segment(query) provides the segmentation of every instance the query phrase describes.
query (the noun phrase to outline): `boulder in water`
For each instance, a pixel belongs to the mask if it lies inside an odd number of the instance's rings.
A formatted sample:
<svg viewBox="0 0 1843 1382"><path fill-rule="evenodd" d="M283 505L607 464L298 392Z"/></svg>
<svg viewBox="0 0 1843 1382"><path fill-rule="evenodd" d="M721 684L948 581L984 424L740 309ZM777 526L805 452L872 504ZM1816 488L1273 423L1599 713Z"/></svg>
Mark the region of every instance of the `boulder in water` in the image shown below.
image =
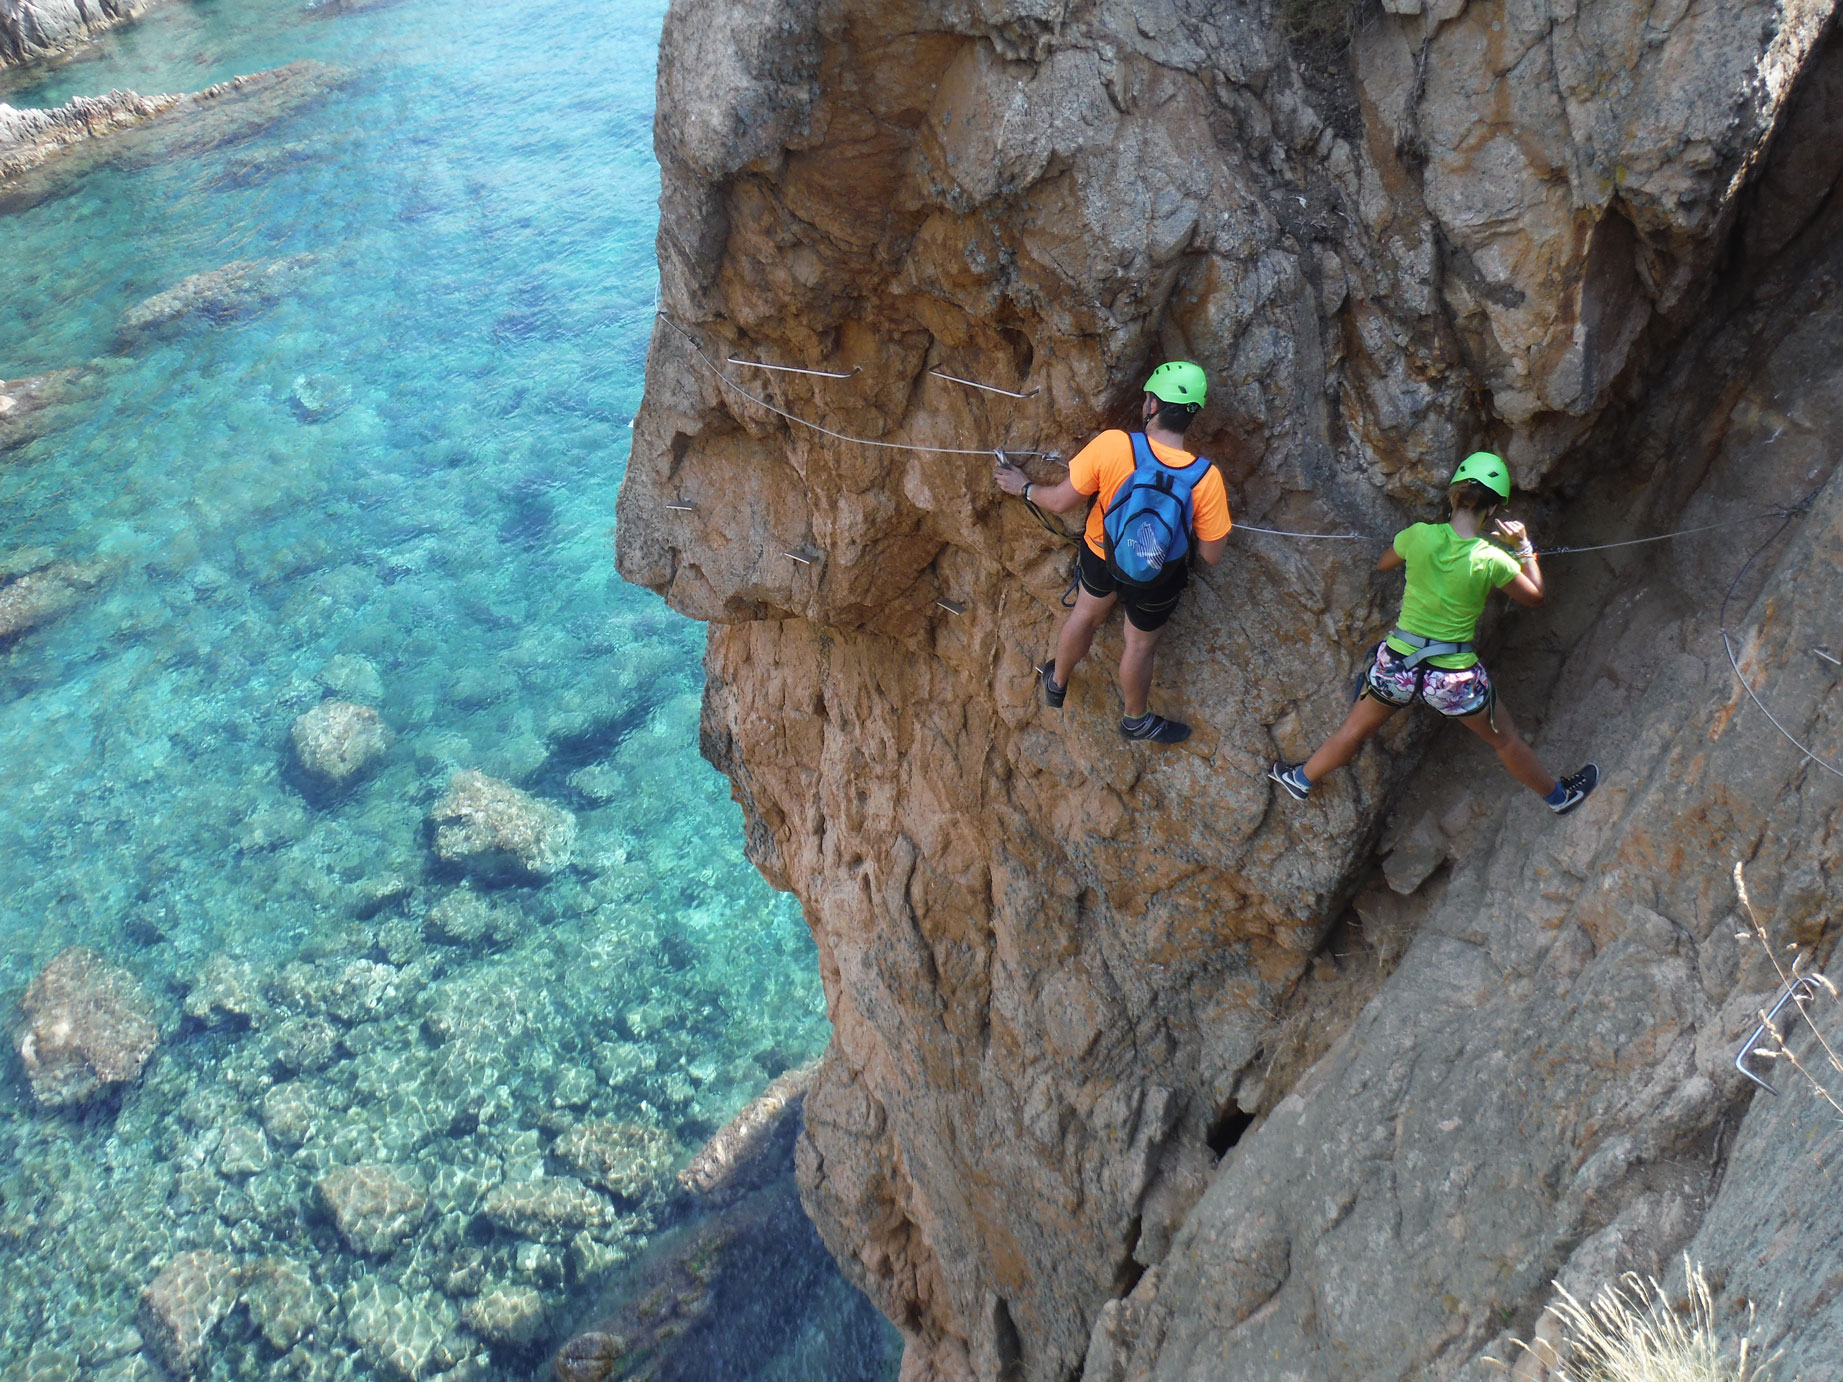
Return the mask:
<svg viewBox="0 0 1843 1382"><path fill-rule="evenodd" d="M505 1182L488 1194L483 1211L489 1222L511 1234L538 1242L563 1243L580 1230L602 1225L610 1218L609 1205L598 1195L573 1177L543 1177L531 1181Z"/></svg>
<svg viewBox="0 0 1843 1382"><path fill-rule="evenodd" d="M299 1263L282 1257L259 1262L244 1273L244 1299L252 1320L272 1347L284 1353L312 1330L322 1313L324 1305L307 1269Z"/></svg>
<svg viewBox="0 0 1843 1382"><path fill-rule="evenodd" d="M80 605L101 579L101 568L91 564L53 561L0 580L0 644L64 616Z"/></svg>
<svg viewBox="0 0 1843 1382"><path fill-rule="evenodd" d="M529 1287L498 1285L468 1302L461 1315L470 1329L491 1342L521 1345L531 1342L542 1325L544 1316L543 1299L539 1292Z"/></svg>
<svg viewBox="0 0 1843 1382"><path fill-rule="evenodd" d="M392 1167L366 1164L336 1169L316 1183L320 1200L333 1219L340 1236L353 1251L369 1256L383 1256L395 1251L406 1235L423 1219L429 1197L418 1185Z"/></svg>
<svg viewBox="0 0 1843 1382"><path fill-rule="evenodd" d="M182 1378L191 1377L205 1360L207 1338L236 1303L240 1287L240 1273L231 1258L211 1251L191 1251L176 1255L141 1292L138 1314L140 1329L147 1345L171 1375Z"/></svg>
<svg viewBox="0 0 1843 1382"><path fill-rule="evenodd" d="M643 1201L658 1198L671 1184L673 1167L681 1151L676 1141L665 1130L648 1124L599 1120L572 1127L555 1142L554 1154L584 1179L626 1200Z"/></svg>
<svg viewBox="0 0 1843 1382"><path fill-rule="evenodd" d="M54 958L30 984L21 1005L27 1020L18 1038L18 1051L36 1099L47 1108L80 1105L138 1076L159 1040L151 1002L135 977L87 948L71 947Z"/></svg>
<svg viewBox="0 0 1843 1382"><path fill-rule="evenodd" d="M388 747L389 731L373 708L339 700L324 700L296 719L290 732L300 769L318 785L335 789L344 788L366 770Z"/></svg>
<svg viewBox="0 0 1843 1382"><path fill-rule="evenodd" d="M124 313L119 326L122 337L130 339L148 332L178 327L190 319L222 322L252 313L275 302L294 286L305 270L315 262L316 256L305 254L269 260L242 259L186 278L170 288L149 297Z"/></svg>
<svg viewBox="0 0 1843 1382"><path fill-rule="evenodd" d="M61 369L37 376L9 381L0 379L0 453L17 448L50 430L53 424L47 411L83 392L82 386L93 377L87 370Z"/></svg>
<svg viewBox="0 0 1843 1382"><path fill-rule="evenodd" d="M430 814L436 828L435 849L440 858L485 878L529 877L550 878L568 864L577 829L574 816L565 809L533 797L506 783L470 769L452 774L449 791Z"/></svg>

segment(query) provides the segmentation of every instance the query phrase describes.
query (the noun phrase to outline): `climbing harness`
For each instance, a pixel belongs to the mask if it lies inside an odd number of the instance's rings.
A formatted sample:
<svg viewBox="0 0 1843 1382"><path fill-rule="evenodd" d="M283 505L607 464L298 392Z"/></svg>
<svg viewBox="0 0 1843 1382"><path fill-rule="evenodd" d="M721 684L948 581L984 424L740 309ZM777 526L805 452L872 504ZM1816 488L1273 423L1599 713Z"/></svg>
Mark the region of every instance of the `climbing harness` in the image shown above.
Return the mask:
<svg viewBox="0 0 1843 1382"><path fill-rule="evenodd" d="M1775 1086L1748 1067L1748 1058L1757 1054L1773 1054L1756 1050L1756 1043L1770 1031L1784 1044L1776 1025L1776 1020L1783 1009L1789 1004L1796 1004L1799 1012L1809 1018L1804 1005L1818 995L1819 983L1807 976L1796 976L1786 982L1777 1000L1748 1038L1735 1058L1735 1068L1750 1081L1774 1095L1779 1093Z"/></svg>
<svg viewBox="0 0 1843 1382"><path fill-rule="evenodd" d="M1472 653L1476 650L1474 642L1445 642L1431 639L1397 628L1392 628L1388 637L1397 639L1409 645L1415 651L1405 656L1405 667L1411 670L1419 669L1433 657Z"/></svg>

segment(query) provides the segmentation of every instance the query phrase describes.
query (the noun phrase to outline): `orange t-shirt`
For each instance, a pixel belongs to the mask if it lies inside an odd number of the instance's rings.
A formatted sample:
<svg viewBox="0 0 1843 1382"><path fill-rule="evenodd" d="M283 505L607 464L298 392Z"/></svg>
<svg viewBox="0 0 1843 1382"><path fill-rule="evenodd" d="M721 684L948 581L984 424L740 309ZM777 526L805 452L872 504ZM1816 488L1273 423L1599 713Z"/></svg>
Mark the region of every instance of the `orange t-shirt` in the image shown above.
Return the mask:
<svg viewBox="0 0 1843 1382"><path fill-rule="evenodd" d="M1085 538L1090 549L1098 556L1105 556L1104 514L1119 487L1131 477L1136 467L1130 435L1124 430L1109 430L1098 435L1070 461L1069 478L1078 493L1098 495L1087 519ZM1233 527L1221 472L1212 467L1195 487L1192 498L1195 538L1200 541L1213 541L1227 536ZM1155 458L1164 468L1181 469L1194 462L1194 454L1147 440Z"/></svg>

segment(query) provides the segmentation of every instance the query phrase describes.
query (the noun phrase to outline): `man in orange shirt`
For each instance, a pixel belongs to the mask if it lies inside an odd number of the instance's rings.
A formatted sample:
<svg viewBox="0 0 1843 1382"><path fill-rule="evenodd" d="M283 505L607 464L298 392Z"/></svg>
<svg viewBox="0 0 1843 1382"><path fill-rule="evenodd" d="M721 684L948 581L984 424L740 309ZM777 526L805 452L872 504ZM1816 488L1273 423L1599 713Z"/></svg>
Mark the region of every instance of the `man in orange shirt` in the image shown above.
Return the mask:
<svg viewBox="0 0 1843 1382"><path fill-rule="evenodd" d="M1117 602L1125 605L1126 617L1119 681L1124 703L1121 733L1125 738L1173 745L1189 737L1191 727L1150 712L1147 705L1156 645L1188 579L1192 552L1213 567L1221 559L1232 524L1221 472L1182 448L1184 435L1205 401L1206 382L1201 368L1189 362L1166 362L1151 374L1142 399L1143 435L1113 429L1099 435L1072 460L1068 480L1038 491L1018 468L1001 464L995 473L999 488L1053 512L1068 513L1094 498L1079 553L1080 587L1076 606L1059 634L1055 657L1039 670L1048 706L1061 708L1071 674ZM1148 550L1132 538L1116 544L1122 519L1140 526L1140 514L1154 514L1161 490L1171 512L1182 514L1183 532L1171 534L1170 561L1161 541Z"/></svg>

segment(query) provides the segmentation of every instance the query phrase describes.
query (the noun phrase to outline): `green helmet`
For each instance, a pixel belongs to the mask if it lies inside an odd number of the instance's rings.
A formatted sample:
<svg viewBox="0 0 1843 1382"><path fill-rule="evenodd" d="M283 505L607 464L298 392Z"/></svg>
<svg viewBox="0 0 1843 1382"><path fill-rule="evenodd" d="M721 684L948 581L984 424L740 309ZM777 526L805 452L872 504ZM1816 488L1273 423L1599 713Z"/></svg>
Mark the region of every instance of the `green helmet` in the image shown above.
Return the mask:
<svg viewBox="0 0 1843 1382"><path fill-rule="evenodd" d="M1494 453L1478 451L1465 458L1454 473L1448 487L1475 480L1507 502L1511 493L1511 480L1508 469L1503 459Z"/></svg>
<svg viewBox="0 0 1843 1382"><path fill-rule="evenodd" d="M1144 390L1167 402L1202 407L1206 397L1206 377L1201 367L1188 361L1172 361L1160 365L1152 373L1144 385Z"/></svg>

